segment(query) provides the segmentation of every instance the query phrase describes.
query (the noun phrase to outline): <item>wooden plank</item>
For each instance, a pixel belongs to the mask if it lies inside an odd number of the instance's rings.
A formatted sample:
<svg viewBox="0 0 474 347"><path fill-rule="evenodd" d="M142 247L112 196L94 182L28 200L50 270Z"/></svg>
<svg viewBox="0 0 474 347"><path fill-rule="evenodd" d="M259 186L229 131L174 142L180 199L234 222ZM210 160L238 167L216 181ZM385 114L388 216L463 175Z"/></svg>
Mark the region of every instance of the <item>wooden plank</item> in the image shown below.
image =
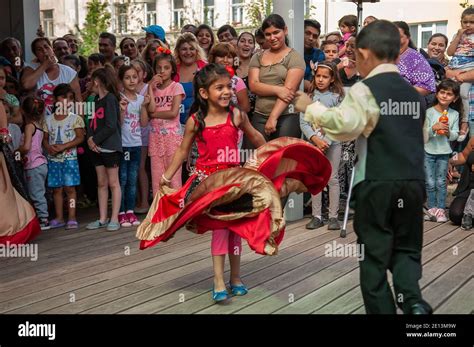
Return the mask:
<svg viewBox="0 0 474 347"><path fill-rule="evenodd" d="M213 305L210 295L209 290L204 294L180 304L160 312L161 313L231 313L268 296L272 297L287 304L289 299L299 297L299 292L288 290L282 292L280 296L273 295L282 289L290 287L293 283L297 283L317 273L318 275L318 283L312 281L311 286L317 286L320 282L329 281L333 278L326 278L323 270L334 264L342 263L338 266L343 272L350 268L355 267L356 261L343 263L344 258L325 257L325 246L328 242L322 244L294 257L287 261L279 263L272 267L258 272L251 275L243 276L243 280L250 289L252 294L233 299L232 304L223 306L219 305ZM342 239L339 243L349 244L355 242L355 235L352 231L346 239Z"/></svg>
<svg viewBox="0 0 474 347"><path fill-rule="evenodd" d="M471 279L465 284L437 309L437 313L442 314L474 314L474 280L471 276Z"/></svg>
<svg viewBox="0 0 474 347"><path fill-rule="evenodd" d="M105 306L96 308L85 312L90 313L96 313L100 312L113 313L121 312L130 313L150 313L159 310L163 307L167 307L179 303L179 299L183 297L187 300L192 297L208 291L212 281L212 263L208 259L200 270L193 272L187 272L183 275L177 276L174 280L166 282L159 282L159 276L155 277L155 281L150 283L149 279L145 282L154 286L152 290L142 292L135 296L112 302ZM281 252L277 256L271 257L263 257L253 253L247 253L242 256L242 273L249 274L290 258L293 256L313 247L309 240L316 238L314 231L308 231L303 233L296 231L291 232L295 234L293 242L287 242L283 241L280 248ZM325 231L324 233L328 238L335 237L334 233ZM226 267L226 275L228 272L228 267ZM291 241L288 237L285 241ZM179 269L181 274L183 269Z"/></svg>
<svg viewBox="0 0 474 347"><path fill-rule="evenodd" d="M348 291L340 288L345 288L345 285L339 284L343 279L338 279L330 284L314 291L308 291L304 297L276 311L276 313L310 313L314 312L333 300L341 296ZM423 254L426 261L436 256L447 248L457 243L463 237L455 236L450 237L451 233L427 245L423 250ZM448 229L445 227L443 228L436 228L440 234L444 233ZM299 283L294 287L306 286L306 283ZM427 235L431 234L435 235L436 231L432 231ZM423 242L430 242L427 238ZM353 277L357 284L358 281Z"/></svg>
<svg viewBox="0 0 474 347"><path fill-rule="evenodd" d="M81 298L109 290L112 288L129 283L135 283L137 281L160 272L167 273L172 273L179 276L185 266L191 266L195 263L203 260L208 264L209 252L208 242L199 246L200 251L196 253L189 253L189 248L179 248L179 251L169 253L162 256L155 257L151 261L159 264L154 266L145 268L142 270L131 269L129 274L125 274L121 268L114 272L103 273L100 279L105 280L110 279L113 275L117 276L118 280L112 281L103 281L96 286L90 286L74 291L75 296ZM30 301L28 306L21 306L14 310L9 306L11 313L36 313L65 304L61 295L56 295L49 299L46 299L41 296L42 300L36 304ZM26 296L27 300L34 300L31 296ZM77 286L77 280L70 282ZM171 258L172 261L162 262L165 260ZM205 238L211 238L209 233ZM88 277L82 279L87 282ZM59 286L63 292L63 286Z"/></svg>

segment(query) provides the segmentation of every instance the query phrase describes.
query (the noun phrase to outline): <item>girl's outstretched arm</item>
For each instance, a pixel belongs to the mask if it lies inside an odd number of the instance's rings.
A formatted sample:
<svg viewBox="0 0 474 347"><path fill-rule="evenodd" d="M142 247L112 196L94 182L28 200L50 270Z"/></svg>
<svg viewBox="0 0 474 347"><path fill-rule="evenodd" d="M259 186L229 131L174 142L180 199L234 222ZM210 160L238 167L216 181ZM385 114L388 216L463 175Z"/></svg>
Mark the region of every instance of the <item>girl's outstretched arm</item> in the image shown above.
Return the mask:
<svg viewBox="0 0 474 347"><path fill-rule="evenodd" d="M191 149L196 134L197 128L193 118L189 117L186 123L184 136L180 146L177 150L174 155L171 163L166 170L164 174L165 179L161 178L160 185L168 185L178 169L183 163L187 158Z"/></svg>
<svg viewBox="0 0 474 347"><path fill-rule="evenodd" d="M252 144L257 148L266 143L264 136L253 127L248 118L247 113L236 108L234 110L234 119L235 123L244 133Z"/></svg>

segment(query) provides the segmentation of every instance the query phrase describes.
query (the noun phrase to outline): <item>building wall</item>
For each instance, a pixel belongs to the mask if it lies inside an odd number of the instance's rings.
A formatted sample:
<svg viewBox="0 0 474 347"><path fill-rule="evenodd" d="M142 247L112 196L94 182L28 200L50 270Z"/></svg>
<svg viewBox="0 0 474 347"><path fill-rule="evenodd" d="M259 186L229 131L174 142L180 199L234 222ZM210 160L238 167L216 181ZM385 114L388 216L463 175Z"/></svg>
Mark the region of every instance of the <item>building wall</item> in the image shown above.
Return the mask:
<svg viewBox="0 0 474 347"><path fill-rule="evenodd" d="M446 35L451 38L459 28L460 15L463 9L459 5L459 0L382 0L378 3L366 3L363 7L363 18L369 15L394 21L403 20L410 24L415 23L424 23L440 21L447 21ZM75 26L78 21L81 28L85 20L87 0L40 0L40 9L54 9L54 36L61 36L69 32L76 32ZM338 21L344 14L357 14L357 8L355 4L350 2L336 2L321 0L306 0L309 6L316 6L316 10L311 11L311 18L317 19L322 25L323 31L327 25L328 32L338 30ZM130 34L137 36L143 33L141 29L145 22L144 0L136 1L132 0L127 23L128 32L123 34ZM167 33L171 30L173 25L172 0L156 0L157 14L157 24L162 25ZM230 23L232 17L231 0L214 0L215 8L215 27ZM203 0L184 0L186 22L197 23L203 22ZM118 30L115 19L116 15L114 3L123 3L125 0L103 0L110 4L109 8L113 16L110 30L116 34ZM328 15L326 21L325 14L325 8L328 2ZM245 0L246 5L254 0ZM244 20L243 26L248 25L248 21Z"/></svg>

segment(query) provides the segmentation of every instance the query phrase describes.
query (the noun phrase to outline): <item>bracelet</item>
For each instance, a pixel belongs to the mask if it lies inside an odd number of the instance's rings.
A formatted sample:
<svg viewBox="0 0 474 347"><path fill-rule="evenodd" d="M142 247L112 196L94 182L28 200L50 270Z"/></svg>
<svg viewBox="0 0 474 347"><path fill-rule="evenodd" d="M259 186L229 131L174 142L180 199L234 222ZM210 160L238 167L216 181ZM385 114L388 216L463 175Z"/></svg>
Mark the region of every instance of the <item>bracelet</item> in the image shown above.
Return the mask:
<svg viewBox="0 0 474 347"><path fill-rule="evenodd" d="M171 180L167 179L164 174L163 172L162 177L162 178L165 182L170 183L171 183Z"/></svg>

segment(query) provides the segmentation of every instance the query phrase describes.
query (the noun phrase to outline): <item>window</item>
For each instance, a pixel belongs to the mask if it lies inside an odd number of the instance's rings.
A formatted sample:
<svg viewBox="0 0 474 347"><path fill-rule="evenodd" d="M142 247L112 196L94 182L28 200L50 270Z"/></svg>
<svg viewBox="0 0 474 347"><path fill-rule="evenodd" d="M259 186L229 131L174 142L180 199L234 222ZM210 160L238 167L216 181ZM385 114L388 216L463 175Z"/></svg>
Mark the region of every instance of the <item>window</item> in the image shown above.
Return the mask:
<svg viewBox="0 0 474 347"><path fill-rule="evenodd" d="M215 15L214 8L214 0L203 0L203 22L211 27L214 27L214 13Z"/></svg>
<svg viewBox="0 0 474 347"><path fill-rule="evenodd" d="M183 5L184 0L173 0L173 22L176 27L181 28L184 24L184 3Z"/></svg>
<svg viewBox="0 0 474 347"><path fill-rule="evenodd" d="M441 22L437 22L414 24L409 25L411 37L414 44L417 48L426 48L428 43L429 38L436 33L441 33L446 35L447 31L447 21L443 21Z"/></svg>
<svg viewBox="0 0 474 347"><path fill-rule="evenodd" d="M232 22L242 24L244 16L244 0L232 0Z"/></svg>
<svg viewBox="0 0 474 347"><path fill-rule="evenodd" d="M146 25L147 26L156 24L156 2L154 1L152 2L147 2L145 5Z"/></svg>
<svg viewBox="0 0 474 347"><path fill-rule="evenodd" d="M54 27L53 14L53 10L44 10L42 11L41 12L42 18L41 25L46 37L54 37Z"/></svg>
<svg viewBox="0 0 474 347"><path fill-rule="evenodd" d="M127 5L125 4L116 4L117 8L117 24L118 32L121 33L126 33L127 31L127 22L128 18L127 11Z"/></svg>

